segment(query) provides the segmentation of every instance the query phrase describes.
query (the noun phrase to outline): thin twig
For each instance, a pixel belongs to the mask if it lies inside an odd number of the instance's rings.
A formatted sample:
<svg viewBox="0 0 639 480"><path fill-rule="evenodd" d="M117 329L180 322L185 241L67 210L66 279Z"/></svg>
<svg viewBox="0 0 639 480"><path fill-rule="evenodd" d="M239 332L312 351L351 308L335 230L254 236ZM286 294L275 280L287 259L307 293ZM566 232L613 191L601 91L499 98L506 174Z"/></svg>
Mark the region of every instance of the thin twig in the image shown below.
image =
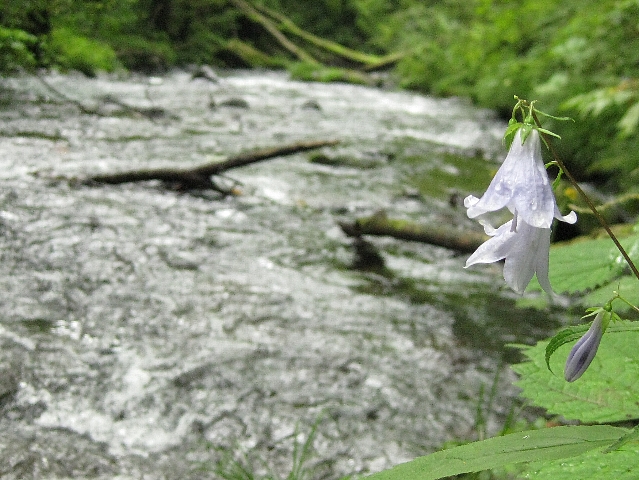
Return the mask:
<svg viewBox="0 0 639 480"><path fill-rule="evenodd" d="M40 75L36 75L35 78L39 80L47 89L56 95L63 100L76 106L82 113L86 114L97 115L101 115L98 111L98 109L91 109L87 107L80 102L69 97L54 87L50 84Z"/></svg>
<svg viewBox="0 0 639 480"><path fill-rule="evenodd" d="M542 132L540 132L546 143L555 161L577 191L585 201L601 225L605 230L624 258L634 275L639 279L639 271L632 260L611 229L607 222L597 209L593 202L581 188L576 180L568 170L552 145L550 136ZM537 125L541 128L541 123L533 109L532 115Z"/></svg>

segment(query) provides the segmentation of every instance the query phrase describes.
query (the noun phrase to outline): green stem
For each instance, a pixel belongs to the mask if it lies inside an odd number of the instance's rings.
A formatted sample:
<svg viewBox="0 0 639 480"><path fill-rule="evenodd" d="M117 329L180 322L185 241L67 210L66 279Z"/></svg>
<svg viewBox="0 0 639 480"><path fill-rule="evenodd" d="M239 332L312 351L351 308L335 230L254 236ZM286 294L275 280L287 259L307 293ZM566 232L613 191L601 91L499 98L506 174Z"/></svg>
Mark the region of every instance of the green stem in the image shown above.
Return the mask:
<svg viewBox="0 0 639 480"><path fill-rule="evenodd" d="M581 188L573 176L567 169L564 163L559 157L551 142L550 136L542 132L540 132L546 143L554 159L561 170L562 170L573 186L585 201L601 225L610 237L628 264L633 273L639 281L639 271L611 229L607 222L597 209L593 202ZM537 125L541 128L541 124L536 114L533 109L532 115Z"/></svg>

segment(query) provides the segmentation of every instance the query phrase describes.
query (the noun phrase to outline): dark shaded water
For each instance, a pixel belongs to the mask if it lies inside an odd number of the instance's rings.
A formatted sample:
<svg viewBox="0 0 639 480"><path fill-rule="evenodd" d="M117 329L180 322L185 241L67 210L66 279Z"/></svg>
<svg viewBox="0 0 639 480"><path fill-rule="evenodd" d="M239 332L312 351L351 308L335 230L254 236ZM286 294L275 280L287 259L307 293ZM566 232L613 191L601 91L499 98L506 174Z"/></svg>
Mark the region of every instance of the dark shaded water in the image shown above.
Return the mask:
<svg viewBox="0 0 639 480"><path fill-rule="evenodd" d="M373 238L386 263L386 271L365 272L352 269L353 245L335 223L384 209L392 216L477 227L448 202L450 194L478 191L491 164L483 159L499 152L503 124L461 102L355 86L299 83L273 72L228 72L217 85L178 71L163 78L98 78L52 75L45 78L57 89L106 115L85 115L32 78L3 79L0 138L0 280L2 287L0 329L1 472L4 478L208 478L223 449L247 453L256 468L285 476L291 464L295 442L303 441L318 421L311 466L324 478L378 470L432 450L451 438L474 438L480 393L498 383L498 397L484 411L488 432L500 428L511 405L513 375L502 366L504 342L530 342L554 326L540 314L515 310L513 296L500 290L499 271L490 269L462 270L465 258L439 247ZM313 139L340 139L342 144L324 153L349 160L336 167L309 162L307 154L278 159L229 172L244 194L230 198L167 191L156 183L76 188L59 178L144 167L194 165L249 149ZM100 100L106 94L137 107L160 107L172 115L149 119ZM228 99L243 99L248 108L224 105Z"/></svg>

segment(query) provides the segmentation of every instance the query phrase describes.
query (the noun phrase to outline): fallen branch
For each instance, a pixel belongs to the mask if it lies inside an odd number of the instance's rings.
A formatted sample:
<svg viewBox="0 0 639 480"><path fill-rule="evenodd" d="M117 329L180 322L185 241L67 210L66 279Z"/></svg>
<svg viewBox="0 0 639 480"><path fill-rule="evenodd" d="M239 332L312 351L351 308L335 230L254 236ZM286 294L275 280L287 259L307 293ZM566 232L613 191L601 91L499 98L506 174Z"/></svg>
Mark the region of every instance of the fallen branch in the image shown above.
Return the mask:
<svg viewBox="0 0 639 480"><path fill-rule="evenodd" d="M229 170L270 159L328 146L334 146L340 142L334 140L313 141L299 142L287 145L250 151L230 157L224 161L205 164L191 169L169 168L130 171L118 173L93 175L80 182L86 184L118 184L144 181L159 180L173 185L179 190L204 189L215 189L223 193L229 193L218 188L211 180L212 176L219 175Z"/></svg>
<svg viewBox="0 0 639 480"><path fill-rule="evenodd" d="M272 25L283 33L289 33L303 40L309 44L333 56L359 66L365 71L372 71L390 67L396 63L406 55L403 53L394 53L383 56L364 53L347 47L336 42L319 37L301 28L286 16L262 5L254 4L253 8L273 20Z"/></svg>
<svg viewBox="0 0 639 480"><path fill-rule="evenodd" d="M231 3L244 13L247 17L255 22L260 24L278 41L280 45L291 53L300 60L309 63L317 64L319 62L303 49L292 42L281 32L273 22L259 12L252 6L244 0L231 0Z"/></svg>
<svg viewBox="0 0 639 480"><path fill-rule="evenodd" d="M348 61L368 66L378 64L383 61L383 57L364 53L354 50L332 41L314 35L302 29L287 17L278 12L261 5L255 5L254 8L269 16L273 19L278 22L277 28L292 34L319 48Z"/></svg>
<svg viewBox="0 0 639 480"><path fill-rule="evenodd" d="M349 236L358 238L363 235L390 236L397 239L421 242L439 246L466 253L475 251L488 237L482 234L471 231L460 231L456 229L437 225L422 225L403 220L391 219L382 214L377 214L370 217L359 218L354 223L339 222L340 227Z"/></svg>

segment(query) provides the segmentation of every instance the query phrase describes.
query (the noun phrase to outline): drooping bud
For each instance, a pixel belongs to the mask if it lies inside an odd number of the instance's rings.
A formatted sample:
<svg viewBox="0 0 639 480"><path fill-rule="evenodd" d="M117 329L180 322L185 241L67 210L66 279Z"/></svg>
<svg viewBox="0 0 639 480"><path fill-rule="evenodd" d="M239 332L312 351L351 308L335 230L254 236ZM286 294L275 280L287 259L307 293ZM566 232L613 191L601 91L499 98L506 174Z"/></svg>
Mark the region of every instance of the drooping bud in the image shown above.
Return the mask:
<svg viewBox="0 0 639 480"><path fill-rule="evenodd" d="M575 345L568 356L566 363L564 375L566 381L573 382L582 376L588 368L596 354L605 329L604 322L604 314L609 313L602 310L596 316L590 328Z"/></svg>

